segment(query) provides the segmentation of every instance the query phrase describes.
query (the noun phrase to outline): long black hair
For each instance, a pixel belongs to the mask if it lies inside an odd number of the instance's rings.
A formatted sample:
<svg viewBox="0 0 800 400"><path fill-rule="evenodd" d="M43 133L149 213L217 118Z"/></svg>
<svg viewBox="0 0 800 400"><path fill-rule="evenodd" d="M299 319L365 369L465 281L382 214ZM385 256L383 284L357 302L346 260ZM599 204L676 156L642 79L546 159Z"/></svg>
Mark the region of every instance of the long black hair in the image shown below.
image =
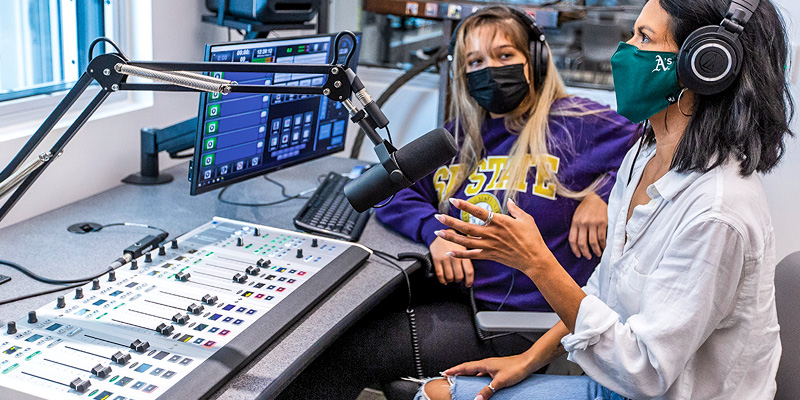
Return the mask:
<svg viewBox="0 0 800 400"><path fill-rule="evenodd" d="M741 73L731 87L716 95L695 95L695 106L689 123L675 152L671 168L680 172L695 171L706 172L730 160L738 160L741 175L747 176L755 172L767 172L774 168L784 153L784 137L794 135L789 128L789 123L795 112L787 77L788 40L784 21L770 0L762 0L741 36L744 52ZM719 25L727 11L730 0L658 0L661 6L671 17L671 32L679 47L695 29L709 25ZM648 129L646 139L654 140L652 129Z"/></svg>

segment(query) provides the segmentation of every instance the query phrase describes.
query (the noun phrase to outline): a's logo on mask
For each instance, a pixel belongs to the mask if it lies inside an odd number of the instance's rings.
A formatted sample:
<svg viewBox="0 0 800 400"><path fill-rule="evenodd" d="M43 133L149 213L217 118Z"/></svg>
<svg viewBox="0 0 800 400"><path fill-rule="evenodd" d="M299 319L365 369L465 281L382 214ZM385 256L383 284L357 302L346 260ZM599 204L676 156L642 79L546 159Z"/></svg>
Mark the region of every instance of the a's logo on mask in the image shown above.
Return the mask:
<svg viewBox="0 0 800 400"><path fill-rule="evenodd" d="M670 71L673 63L673 60L670 58L666 58L666 60L660 55L656 55L656 65L655 69L650 72Z"/></svg>

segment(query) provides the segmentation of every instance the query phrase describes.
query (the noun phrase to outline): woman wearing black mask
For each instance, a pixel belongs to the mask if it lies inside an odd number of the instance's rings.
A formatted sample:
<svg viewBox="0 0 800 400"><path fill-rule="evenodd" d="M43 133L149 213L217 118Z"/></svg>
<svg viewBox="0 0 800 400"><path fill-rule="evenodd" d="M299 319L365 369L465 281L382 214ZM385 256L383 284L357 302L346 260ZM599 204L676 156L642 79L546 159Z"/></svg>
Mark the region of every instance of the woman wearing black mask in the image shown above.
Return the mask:
<svg viewBox="0 0 800 400"><path fill-rule="evenodd" d="M552 311L531 280L520 272L494 261L455 260L445 253L465 249L435 236L435 231L446 228L433 217L441 211L470 222L469 215L449 206L448 198L459 198L502 215L506 199L512 199L538 218L549 246L579 285L584 284L596 266L605 244L607 198L624 154L634 141L635 126L609 109L592 101L568 96L553 62L547 61L541 80L533 70L531 52L530 17L507 7L495 6L482 9L464 20L456 33L453 54L453 73L451 114L454 118L446 127L455 134L461 150L457 159L397 195L389 205L377 210L377 216L396 230L429 246L438 280L412 284L423 374L434 374L451 365L478 357L513 354L529 347L533 338L513 334L490 339L475 332L472 293L476 310ZM416 374L406 309L407 293L403 290L364 319L341 339L287 392L286 397L353 398L365 384L391 381ZM392 389L385 388L390 399Z"/></svg>
<svg viewBox="0 0 800 400"><path fill-rule="evenodd" d="M549 56L545 67L534 66L530 41L538 41L530 32L531 19L520 11L501 6L483 8L463 21L454 36L451 114L454 118L445 126L456 135L461 150L453 163L442 167L410 188L400 192L388 206L377 210L378 218L413 239L427 244L430 248L436 274L441 284L463 281L467 288L471 287L480 309L551 310L531 281L503 264L452 259L445 253L464 248L438 238L433 232L446 228L433 217L439 211L470 222L469 214L450 209L449 198L459 198L497 213L503 213L505 201L512 198L541 221L548 245L578 282L584 282L594 269L605 245L607 197L622 158L633 140L634 126L608 108L588 100L569 96Z"/></svg>

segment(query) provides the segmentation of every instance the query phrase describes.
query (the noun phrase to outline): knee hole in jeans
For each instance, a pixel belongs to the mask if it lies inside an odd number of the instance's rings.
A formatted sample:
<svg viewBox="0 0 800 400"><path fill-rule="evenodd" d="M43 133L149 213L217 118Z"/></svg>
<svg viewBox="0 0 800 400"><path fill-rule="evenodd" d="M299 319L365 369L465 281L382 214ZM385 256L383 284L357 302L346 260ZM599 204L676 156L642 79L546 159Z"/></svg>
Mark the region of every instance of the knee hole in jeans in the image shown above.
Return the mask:
<svg viewBox="0 0 800 400"><path fill-rule="evenodd" d="M422 390L423 395L426 400L451 400L451 389L452 383L449 379L441 378L437 378L427 382L423 385Z"/></svg>

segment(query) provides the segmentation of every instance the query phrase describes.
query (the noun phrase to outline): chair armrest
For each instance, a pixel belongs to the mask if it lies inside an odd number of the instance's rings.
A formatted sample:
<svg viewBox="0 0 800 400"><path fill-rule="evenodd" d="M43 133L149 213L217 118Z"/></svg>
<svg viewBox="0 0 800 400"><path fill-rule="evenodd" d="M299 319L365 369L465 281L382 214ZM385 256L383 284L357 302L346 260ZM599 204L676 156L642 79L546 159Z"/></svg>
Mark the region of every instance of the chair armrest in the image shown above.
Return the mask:
<svg viewBox="0 0 800 400"><path fill-rule="evenodd" d="M477 324L480 329L487 332L542 332L547 331L560 321L559 316L553 312L536 312L514 311L486 311L477 313L476 318Z"/></svg>

